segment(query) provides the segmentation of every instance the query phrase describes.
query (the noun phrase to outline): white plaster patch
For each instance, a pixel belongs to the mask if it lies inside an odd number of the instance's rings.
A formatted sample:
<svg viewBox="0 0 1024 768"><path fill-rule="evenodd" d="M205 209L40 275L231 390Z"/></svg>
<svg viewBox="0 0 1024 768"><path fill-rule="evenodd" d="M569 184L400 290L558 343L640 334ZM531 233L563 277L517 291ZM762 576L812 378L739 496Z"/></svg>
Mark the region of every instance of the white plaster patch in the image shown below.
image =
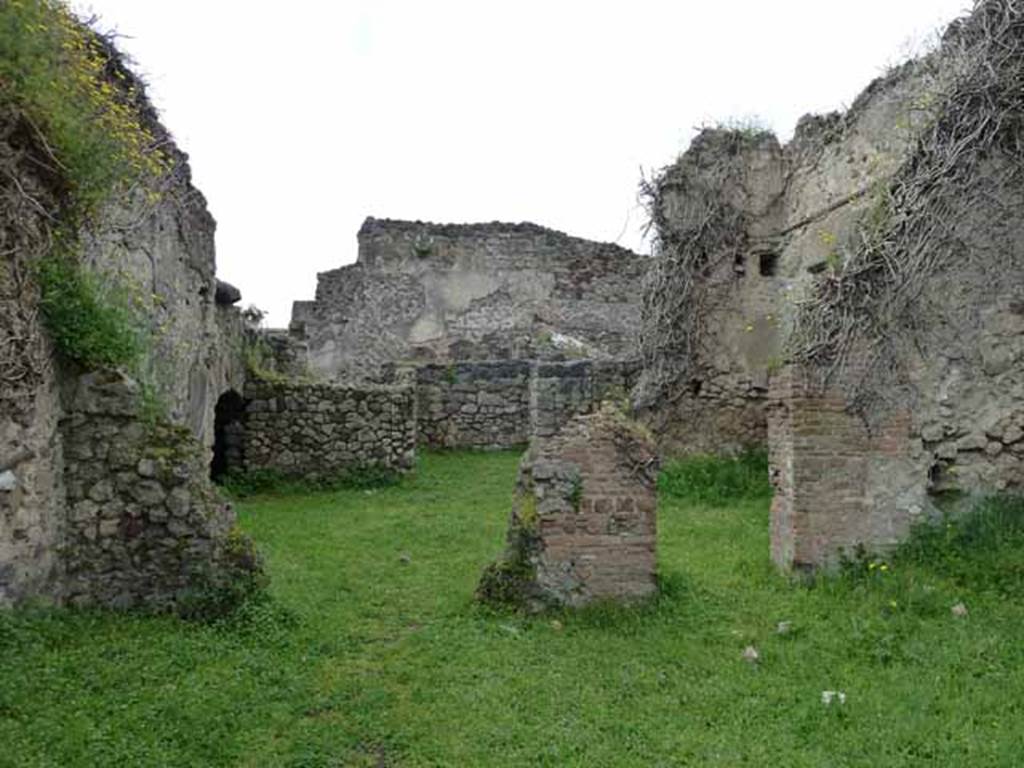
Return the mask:
<svg viewBox="0 0 1024 768"><path fill-rule="evenodd" d="M16 489L17 485L17 478L13 471L9 470L6 470L0 473L0 491L5 492L10 492Z"/></svg>

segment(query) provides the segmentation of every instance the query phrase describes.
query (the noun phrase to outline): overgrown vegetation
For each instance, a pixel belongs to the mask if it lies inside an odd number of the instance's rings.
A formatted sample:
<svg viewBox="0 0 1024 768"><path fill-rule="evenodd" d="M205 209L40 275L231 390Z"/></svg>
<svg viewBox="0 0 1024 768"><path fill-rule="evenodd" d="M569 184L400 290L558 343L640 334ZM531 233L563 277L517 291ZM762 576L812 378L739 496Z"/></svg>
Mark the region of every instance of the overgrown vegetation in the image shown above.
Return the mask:
<svg viewBox="0 0 1024 768"><path fill-rule="evenodd" d="M70 186L68 204L78 221L90 216L119 189L125 189L140 178L160 176L166 171L167 161L157 145L157 139L141 117L143 98L136 83L114 52L112 44L75 17L64 2L57 0L7 0L0 9L0 100L15 103L39 133L50 153L51 169L58 172Z"/></svg>
<svg viewBox="0 0 1024 768"><path fill-rule="evenodd" d="M416 475L388 488L265 498L238 504L243 527L254 536L269 561L272 603L252 603L229 619L201 625L158 616L24 610L0 616L0 762L13 767L53 765L212 766L563 766L752 765L823 766L1017 765L1024 728L1024 604L990 587L989 545L983 536L961 541L974 562L954 575L930 552L870 569L869 576L822 579L810 587L795 586L768 564L768 512L765 500L739 502L713 510L663 493L659 513L660 598L640 608L596 608L535 618L492 612L473 602L473 589L504 538L518 456L511 453L425 455ZM1024 561L1021 539L999 533L1006 564ZM823 703L824 691L843 691L846 702ZM749 645L759 651L756 663L741 655Z"/></svg>
<svg viewBox="0 0 1024 768"><path fill-rule="evenodd" d="M1002 221L1016 220L1019 208L1000 202L993 185L1019 184L1024 165L1024 14L1014 0L982 0L972 15L952 25L939 52L928 61L936 70L936 89L919 115L928 117L906 162L884 189L873 190L874 199L855 238L843 246L839 269L820 275L812 295L800 306L789 350L793 360L816 367L823 383L836 380L847 389L854 409L863 415L878 414L883 392L908 383L905 367L908 350L920 347L931 322L922 318L927 311L925 290L932 277L950 265L962 269L970 258L968 217L984 209L988 225L994 232ZM991 257L992 280L1000 280L1008 266Z"/></svg>
<svg viewBox="0 0 1024 768"><path fill-rule="evenodd" d="M767 499L771 497L772 490L768 477L768 457L764 450L751 449L735 457L724 457L708 455L697 455L668 462L663 469L658 480L658 489L660 493L682 500L714 506L721 506L741 502Z"/></svg>
<svg viewBox="0 0 1024 768"><path fill-rule="evenodd" d="M912 536L896 553L895 562L929 567L955 583L965 587L982 588L996 592L1008 598L1017 598L1024 593L1024 559L1020 556L1024 549L1024 497L1005 496L986 499L972 512L958 517L949 517L937 523L922 523L913 532Z"/></svg>
<svg viewBox="0 0 1024 768"><path fill-rule="evenodd" d="M743 180L746 146L765 137L763 133L738 130L705 129L694 139L687 153L652 179L641 179L640 199L648 214L647 230L653 233L656 258L646 276L643 295L640 352L644 366L637 397L640 406L678 398L693 380L702 378L701 353L709 342L708 328L713 327L724 295L721 284L736 281L734 263L744 253L747 215L730 200L730 190Z"/></svg>
<svg viewBox="0 0 1024 768"><path fill-rule="evenodd" d="M156 181L168 173L171 163L159 146L165 140L139 84L109 40L75 17L60 0L10 0L0 5L0 96L4 119L17 127L11 132L30 154L30 165L9 168L0 201L4 218L14 223L15 239L24 241L10 260L29 259L28 269L17 263L13 269L34 275L43 320L60 355L85 367L125 367L135 373L148 345L146 324L129 295L129 287L114 274L98 274L79 260L79 236L107 202L120 196L159 196ZM46 196L30 190L41 183L48 188ZM34 221L26 221L26 203ZM38 368L41 361L33 359L30 366Z"/></svg>
<svg viewBox="0 0 1024 768"><path fill-rule="evenodd" d="M40 305L49 333L57 348L68 358L88 369L107 367L135 368L145 352L148 336L145 326L122 283L104 277L81 265L69 254L55 250L36 263L36 275L41 294Z"/></svg>
<svg viewBox="0 0 1024 768"><path fill-rule="evenodd" d="M176 613L184 619L210 623L217 622L230 624L238 613L248 616L261 609L267 609L272 600L266 590L269 581L260 556L251 540L237 528L233 528L225 539L217 568L195 576L192 587L178 601L175 607Z"/></svg>

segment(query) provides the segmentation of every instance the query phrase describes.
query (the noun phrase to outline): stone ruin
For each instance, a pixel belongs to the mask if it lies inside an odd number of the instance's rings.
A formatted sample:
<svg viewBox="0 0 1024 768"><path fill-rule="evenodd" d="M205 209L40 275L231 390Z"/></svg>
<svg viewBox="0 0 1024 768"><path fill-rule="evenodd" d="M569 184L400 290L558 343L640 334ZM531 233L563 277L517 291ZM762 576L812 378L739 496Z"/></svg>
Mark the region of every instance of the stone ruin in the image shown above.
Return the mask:
<svg viewBox="0 0 1024 768"><path fill-rule="evenodd" d="M611 403L591 413L576 415L551 436L535 436L521 462L506 547L503 557L484 572L477 595L490 603L518 605L532 611L555 606L578 607L600 600L633 601L651 596L656 592L656 497L657 453L648 432Z"/></svg>
<svg viewBox="0 0 1024 768"><path fill-rule="evenodd" d="M113 371L84 371L58 358L39 318L39 296L27 275L46 247L47 215L61 207L61 186L43 172L46 149L16 109L0 105L0 225L5 263L0 287L0 605L35 598L112 605L169 605L190 589L259 566L208 476L257 471L322 478L370 467L404 471L413 465L415 446L502 448L528 443L506 555L481 590L501 593L507 574L523 576L525 602L577 605L599 597L640 597L654 588L652 448L601 404L631 398L663 455L769 447L772 483L772 557L784 570L829 567L854 548L885 551L906 536L912 523L959 509L981 494L1019 491L1024 480L1024 230L1020 210L1024 182L1019 93L1024 92L1024 18L1010 0L981 0L972 14L951 26L937 50L876 80L844 114L804 117L786 146L764 130L709 130L644 189L658 242L654 259L527 224L444 225L368 219L360 230L358 263L319 275L316 300L295 303L289 331L254 332L236 306L240 293L215 277L212 218L191 182L187 157L176 148L143 96L136 107L172 162L155 205L145 189L107 208L82 238L88 268L139 285L154 340L147 366L168 414L154 426L142 412L138 384Z"/></svg>
<svg viewBox="0 0 1024 768"><path fill-rule="evenodd" d="M493 360L626 359L634 357L641 283L649 260L613 244L591 242L532 224L437 224L367 218L359 232L357 263L319 274L315 301L294 304L290 332L308 349L308 368L326 379L347 381L379 377L382 368L399 362L411 365Z"/></svg>
<svg viewBox="0 0 1024 768"><path fill-rule="evenodd" d="M775 497L772 509L772 557L783 569L827 568L855 550L886 551L906 536L913 523L955 511L982 494L1021 491L1024 426L1024 225L1020 204L1024 190L1021 89L1024 85L1024 10L1007 0L986 0L948 29L938 50L871 83L847 113L804 117L786 146L764 131L708 130L646 190L660 243L644 299L643 370L636 400L667 450L731 452L748 445L768 446Z"/></svg>
<svg viewBox="0 0 1024 768"><path fill-rule="evenodd" d="M101 211L93 227L81 234L81 263L100 275L117 274L120 283L133 288L153 341L147 364L156 387L151 395L166 405L166 418L148 418L141 386L117 370L85 370L75 362L59 358L41 319L40 292L32 278L34 265L50 252L51 224L64 212L66 188L50 165L50 151L31 122L13 104L0 104L0 321L0 606L37 598L81 604L169 606L195 590L225 586L238 577L258 579L259 563L247 539L236 530L234 513L210 485L208 450L214 439L215 403L224 392L244 388L243 321L227 286L215 277L213 233L215 224L200 193L192 185L186 156L177 149L118 53L101 40L109 57L107 72L116 73L117 87L138 86L134 104L145 127L162 147L170 167L157 189L139 188Z"/></svg>

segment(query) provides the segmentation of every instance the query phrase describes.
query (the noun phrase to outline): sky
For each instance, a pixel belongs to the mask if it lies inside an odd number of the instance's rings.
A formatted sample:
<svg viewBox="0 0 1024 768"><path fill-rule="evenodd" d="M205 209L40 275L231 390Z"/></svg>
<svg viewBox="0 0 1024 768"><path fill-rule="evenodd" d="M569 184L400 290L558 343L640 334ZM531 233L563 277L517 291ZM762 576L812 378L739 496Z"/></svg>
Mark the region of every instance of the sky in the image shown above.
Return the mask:
<svg viewBox="0 0 1024 768"><path fill-rule="evenodd" d="M923 49L941 27L965 11L969 0L733 0L717 2L706 0L289 0L85 0L72 6L100 17L100 28L122 34L119 46L135 59L165 124L191 159L193 177L217 221L218 276L241 288L244 302L268 311L267 325L287 326L292 300L313 298L318 273L356 260L358 227L366 216L443 222L532 221L570 234L648 252L636 193L639 179L676 159L702 125L756 120L787 140L801 114L842 109L888 67Z"/></svg>

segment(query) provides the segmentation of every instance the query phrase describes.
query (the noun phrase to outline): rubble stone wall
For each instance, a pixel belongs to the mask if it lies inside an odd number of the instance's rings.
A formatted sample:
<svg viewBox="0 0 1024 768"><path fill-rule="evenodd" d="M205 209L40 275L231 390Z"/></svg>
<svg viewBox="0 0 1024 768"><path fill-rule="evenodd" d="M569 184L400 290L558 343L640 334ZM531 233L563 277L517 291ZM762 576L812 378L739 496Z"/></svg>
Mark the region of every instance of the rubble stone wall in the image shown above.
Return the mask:
<svg viewBox="0 0 1024 768"><path fill-rule="evenodd" d="M589 412L609 398L625 401L640 369L635 361L602 361L584 360L564 362L514 360L421 365L412 369L390 368L387 375L393 380L404 376L416 388L418 441L431 447L493 449L526 445L532 434L550 436L575 414Z"/></svg>
<svg viewBox="0 0 1024 768"><path fill-rule="evenodd" d="M328 478L360 469L373 468L400 471L412 469L415 459L416 429L415 392L408 386L346 387L322 384L250 382L245 389L246 400L241 454L244 471L271 470L287 475L308 478Z"/></svg>
<svg viewBox="0 0 1024 768"><path fill-rule="evenodd" d="M252 556L235 528L235 514L210 483L205 452L189 429L165 423L145 423L138 418L141 391L136 383L115 373L98 373L80 377L69 397L69 406L60 426L64 442L64 479L67 495L67 517L64 525L61 599L77 605L97 604L120 608L139 606L158 608L182 598L186 593L230 578L229 570L239 564L235 555Z"/></svg>
<svg viewBox="0 0 1024 768"><path fill-rule="evenodd" d="M310 369L333 380L374 377L387 362L443 363L471 360L554 358L566 354L596 358L622 357L631 354L639 324L640 285L649 260L612 244L594 243L531 224L499 224L443 225L369 218L359 232L358 263L320 274L315 303L296 302L290 330L308 343Z"/></svg>

